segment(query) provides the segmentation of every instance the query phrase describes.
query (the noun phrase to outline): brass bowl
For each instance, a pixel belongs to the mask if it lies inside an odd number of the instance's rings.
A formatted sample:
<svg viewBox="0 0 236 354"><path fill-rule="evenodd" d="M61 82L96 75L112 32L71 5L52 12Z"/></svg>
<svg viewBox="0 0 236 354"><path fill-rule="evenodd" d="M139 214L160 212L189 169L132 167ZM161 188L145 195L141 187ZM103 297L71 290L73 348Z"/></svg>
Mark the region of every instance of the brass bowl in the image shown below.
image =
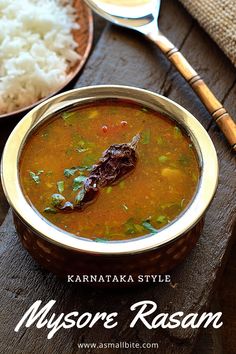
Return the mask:
<svg viewBox="0 0 236 354"><path fill-rule="evenodd" d="M22 243L35 260L48 270L62 276L82 274L90 275L123 274L130 275L135 279L138 274L161 274L167 272L181 262L193 248L201 233L203 222L203 217L214 195L218 180L218 164L216 152L212 142L204 128L187 110L169 99L149 91L133 87L104 85L106 86L93 86L71 90L51 98L37 106L26 115L14 129L7 142L2 156L1 173L3 188L9 203L13 209L16 228ZM172 222L162 229L155 235L149 235L124 241L112 241L104 243L100 243L73 235L57 227L49 222L30 205L23 194L19 180L19 160L23 146L28 136L41 124L53 115L66 109L105 98L112 98L127 99L160 112L174 120L183 128L190 137L196 150L200 169L200 180L195 194L189 206Z"/></svg>

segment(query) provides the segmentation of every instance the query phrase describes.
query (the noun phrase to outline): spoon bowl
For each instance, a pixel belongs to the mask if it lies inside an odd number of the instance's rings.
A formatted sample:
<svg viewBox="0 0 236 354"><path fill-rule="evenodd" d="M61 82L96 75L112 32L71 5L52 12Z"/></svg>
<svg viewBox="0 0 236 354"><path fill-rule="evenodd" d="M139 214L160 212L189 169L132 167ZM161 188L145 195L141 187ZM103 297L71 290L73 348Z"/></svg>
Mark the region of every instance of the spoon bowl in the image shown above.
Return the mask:
<svg viewBox="0 0 236 354"><path fill-rule="evenodd" d="M236 152L236 124L222 105L207 86L203 80L174 45L160 32L158 25L158 19L160 8L160 0L131 0L127 1L123 0L84 0L96 13L112 23L120 26L138 31L154 42L180 73L186 80L201 100L209 112L212 118L217 124L225 136L234 152Z"/></svg>
<svg viewBox="0 0 236 354"><path fill-rule="evenodd" d="M152 31L158 31L158 19L160 8L160 0L130 0L129 2L120 0L85 0L86 3L99 15L103 17L114 24L138 31L147 36L152 26Z"/></svg>

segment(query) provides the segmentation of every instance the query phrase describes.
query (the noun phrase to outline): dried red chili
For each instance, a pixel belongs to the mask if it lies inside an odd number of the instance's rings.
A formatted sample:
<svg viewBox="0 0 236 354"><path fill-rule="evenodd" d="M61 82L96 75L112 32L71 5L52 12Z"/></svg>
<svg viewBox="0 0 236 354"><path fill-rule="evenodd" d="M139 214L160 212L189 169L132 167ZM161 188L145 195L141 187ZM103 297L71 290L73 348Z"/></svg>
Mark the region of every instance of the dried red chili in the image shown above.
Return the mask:
<svg viewBox="0 0 236 354"><path fill-rule="evenodd" d="M98 163L94 165L89 175L85 180L81 189L77 195L74 203L67 202L63 205L56 206L58 209L67 211L75 209L82 210L86 206L95 200L99 192L100 188L107 186L114 185L123 178L135 168L137 161L136 147L140 138L140 134L136 134L130 143L118 144L111 145L103 154Z"/></svg>

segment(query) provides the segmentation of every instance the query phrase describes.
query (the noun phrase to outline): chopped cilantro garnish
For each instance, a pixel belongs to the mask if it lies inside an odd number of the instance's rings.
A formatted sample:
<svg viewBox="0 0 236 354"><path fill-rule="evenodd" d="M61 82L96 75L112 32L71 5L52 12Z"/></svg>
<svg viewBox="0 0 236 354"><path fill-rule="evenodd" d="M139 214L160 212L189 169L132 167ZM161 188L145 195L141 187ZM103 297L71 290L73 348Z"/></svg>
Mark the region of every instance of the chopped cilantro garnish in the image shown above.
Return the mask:
<svg viewBox="0 0 236 354"><path fill-rule="evenodd" d="M53 194L51 198L52 198L52 203L51 201L52 206L59 206L64 200L65 202L65 198L60 194Z"/></svg>
<svg viewBox="0 0 236 354"><path fill-rule="evenodd" d="M159 216L158 216L156 220L157 222L162 224L163 223L169 222L168 221L168 220L166 216L162 215L161 215Z"/></svg>
<svg viewBox="0 0 236 354"><path fill-rule="evenodd" d="M145 221L144 222L143 220L142 225L146 230L151 231L151 233L156 233L159 231L152 226L150 221L148 220Z"/></svg>
<svg viewBox="0 0 236 354"><path fill-rule="evenodd" d="M150 129L146 129L148 130L143 131L141 135L142 139L141 137L141 143L145 145L150 143L151 133Z"/></svg>
<svg viewBox="0 0 236 354"><path fill-rule="evenodd" d="M77 195L75 199L75 203L78 204L82 201L84 197L86 192L85 191L83 188L81 191L80 189L80 191Z"/></svg>
<svg viewBox="0 0 236 354"><path fill-rule="evenodd" d="M105 238L95 238L94 241L97 242L104 243L102 242L106 242L109 241Z"/></svg>
<svg viewBox="0 0 236 354"><path fill-rule="evenodd" d="M45 213L56 214L57 212L57 210L51 207L46 207L44 210Z"/></svg>
<svg viewBox="0 0 236 354"><path fill-rule="evenodd" d="M109 194L111 193L112 189L112 187L110 186L106 188L106 193Z"/></svg>
<svg viewBox="0 0 236 354"><path fill-rule="evenodd" d="M135 223L133 218L129 218L131 219L128 219L126 223L124 224L125 230L125 234L135 234L141 232L145 231L144 230L143 226L139 224Z"/></svg>
<svg viewBox="0 0 236 354"><path fill-rule="evenodd" d="M29 172L30 176L36 184L39 184L40 182L40 175L45 171L41 170L40 170L36 173L35 173L31 171Z"/></svg>
<svg viewBox="0 0 236 354"><path fill-rule="evenodd" d="M64 181L58 181L57 184L58 191L59 193L63 193L64 189Z"/></svg>
<svg viewBox="0 0 236 354"><path fill-rule="evenodd" d="M180 138L182 135L182 133L179 127L177 126L175 126L174 129L174 137L176 138Z"/></svg>
<svg viewBox="0 0 236 354"><path fill-rule="evenodd" d="M168 157L164 155L162 155L158 157L158 159L160 163L164 163L168 161Z"/></svg>
<svg viewBox="0 0 236 354"><path fill-rule="evenodd" d="M74 176L75 173L79 171L79 172L90 171L91 171L92 167L93 166L79 166L77 167L73 167L65 169L64 172L65 177L70 178L68 177Z"/></svg>
<svg viewBox="0 0 236 354"><path fill-rule="evenodd" d="M81 175L82 176L79 176L75 178L74 177L73 186L73 191L77 191L82 187L84 182L86 179L86 177Z"/></svg>

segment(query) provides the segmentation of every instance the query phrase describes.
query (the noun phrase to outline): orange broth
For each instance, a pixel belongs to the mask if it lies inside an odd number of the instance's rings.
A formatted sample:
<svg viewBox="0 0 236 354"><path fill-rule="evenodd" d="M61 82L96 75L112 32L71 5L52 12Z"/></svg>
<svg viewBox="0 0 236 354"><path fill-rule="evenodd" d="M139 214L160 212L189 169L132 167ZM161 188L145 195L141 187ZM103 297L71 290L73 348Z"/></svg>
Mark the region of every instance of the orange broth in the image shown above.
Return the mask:
<svg viewBox="0 0 236 354"><path fill-rule="evenodd" d="M65 231L97 241L129 239L151 233L165 226L178 216L187 206L195 193L199 178L199 169L196 155L190 140L174 121L160 114L149 109L127 101L117 100L105 100L98 103L81 106L75 110L62 113L37 129L27 140L22 152L20 163L20 179L23 192L32 205L49 221ZM142 134L137 149L138 161L134 171L115 185L102 188L97 199L82 211L63 212L55 209L52 204L52 194L59 193L69 200L73 201L79 190L74 179L80 175L89 176L88 168L97 163L102 154L110 145L130 142L138 132ZM71 167L80 167L75 172Z"/></svg>

